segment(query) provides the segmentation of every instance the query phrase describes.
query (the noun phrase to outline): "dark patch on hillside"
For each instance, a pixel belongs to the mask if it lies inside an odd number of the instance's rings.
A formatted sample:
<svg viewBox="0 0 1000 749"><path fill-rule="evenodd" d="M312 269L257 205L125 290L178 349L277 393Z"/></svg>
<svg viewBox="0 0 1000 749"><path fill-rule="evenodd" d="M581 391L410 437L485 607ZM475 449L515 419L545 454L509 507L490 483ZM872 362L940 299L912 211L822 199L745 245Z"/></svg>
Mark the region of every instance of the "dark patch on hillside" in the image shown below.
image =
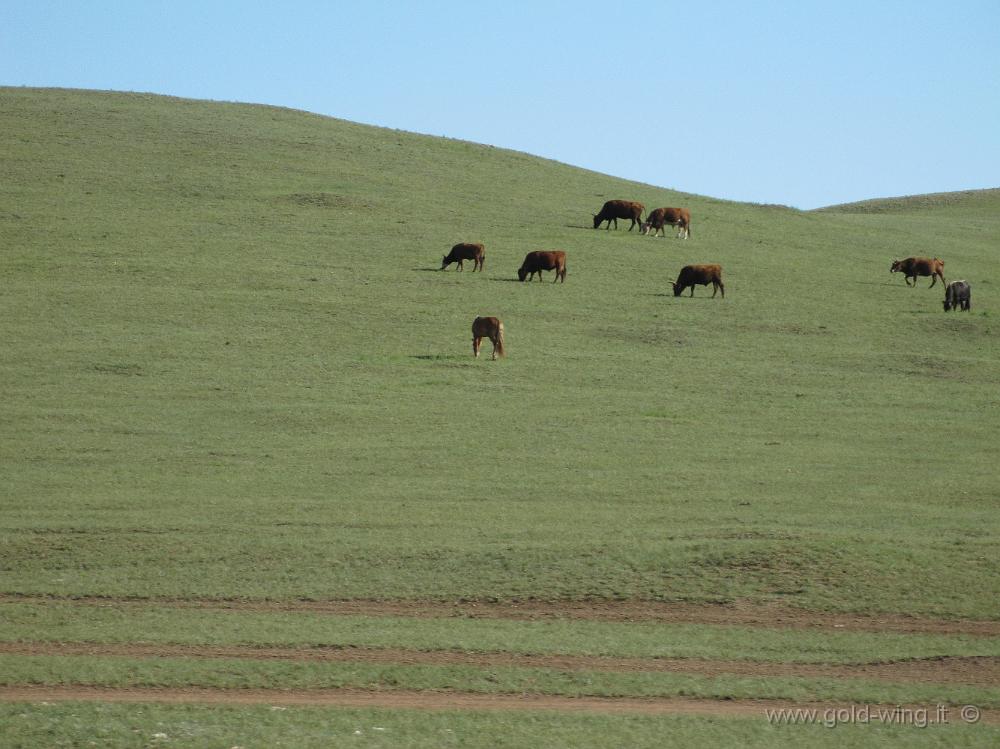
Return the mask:
<svg viewBox="0 0 1000 749"><path fill-rule="evenodd" d="M314 192L310 193L296 193L280 196L274 200L279 203L324 209L371 209L375 207L374 202L328 192Z"/></svg>

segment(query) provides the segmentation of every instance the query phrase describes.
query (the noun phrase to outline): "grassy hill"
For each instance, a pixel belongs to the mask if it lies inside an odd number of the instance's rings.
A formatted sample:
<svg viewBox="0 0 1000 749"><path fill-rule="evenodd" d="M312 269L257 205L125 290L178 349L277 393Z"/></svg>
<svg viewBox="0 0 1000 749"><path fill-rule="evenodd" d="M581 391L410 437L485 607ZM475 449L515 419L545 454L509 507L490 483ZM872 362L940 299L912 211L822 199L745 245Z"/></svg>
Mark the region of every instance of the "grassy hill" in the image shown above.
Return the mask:
<svg viewBox="0 0 1000 749"><path fill-rule="evenodd" d="M13 745L329 746L337 737L387 746L868 746L872 743L997 745L996 727L961 725L958 705L982 706L984 723L1000 721L998 402L1000 191L883 200L816 211L731 203L625 181L502 149L370 127L283 109L129 94L0 88L0 312L4 332L0 379L0 722ZM849 704L950 705L954 726L772 726L761 706ZM609 197L691 208L692 239L682 241L591 229L591 216ZM942 312L943 289L888 273L891 258L916 254L943 257L946 275L973 283L972 313ZM670 282L691 261L723 264L727 297L673 298ZM482 313L504 319L510 357L496 362L471 358L470 323ZM516 270L527 250L566 249L567 283L517 283ZM441 257L459 240L486 243L485 273L438 271Z"/></svg>
<svg viewBox="0 0 1000 749"><path fill-rule="evenodd" d="M949 215L960 215L971 218L975 217L988 218L1000 208L1000 188L980 190L964 191L868 200L854 203L838 205L820 209L824 212L881 214L922 214L943 213Z"/></svg>
<svg viewBox="0 0 1000 749"><path fill-rule="evenodd" d="M5 342L0 367L0 451L5 477L0 590L12 594L297 599L614 599L781 602L805 609L997 617L998 475L998 191L876 202L812 212L719 201L625 181L502 149L364 126L285 109L97 92L1 89L0 264ZM693 238L682 242L591 229L591 216L607 198L690 207ZM887 270L892 256L934 254L946 260L946 275L973 283L972 314L942 313L942 289L910 288ZM726 299L673 297L669 286L682 264L710 261L725 266ZM473 361L468 326L477 314L498 314L506 324L510 356L501 362ZM563 248L569 255L567 283L517 284L515 272L525 251ZM457 241L483 241L488 249L484 274L437 272L441 256Z"/></svg>

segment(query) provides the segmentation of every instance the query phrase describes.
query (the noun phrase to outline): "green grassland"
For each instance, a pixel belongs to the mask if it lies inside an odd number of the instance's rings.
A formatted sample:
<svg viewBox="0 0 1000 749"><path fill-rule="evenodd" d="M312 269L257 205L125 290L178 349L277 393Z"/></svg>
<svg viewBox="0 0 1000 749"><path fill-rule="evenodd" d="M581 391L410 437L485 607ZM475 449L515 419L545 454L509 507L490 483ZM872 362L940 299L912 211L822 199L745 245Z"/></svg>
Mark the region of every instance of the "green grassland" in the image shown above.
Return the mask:
<svg viewBox="0 0 1000 749"><path fill-rule="evenodd" d="M333 712L316 708L272 708L241 709L195 706L115 705L82 705L0 706L0 719L7 727L6 739L11 747L98 745L120 747L180 746L191 747L327 747L344 745L370 747L482 747L486 748L616 746L662 748L702 746L809 747L840 749L899 746L916 747L994 747L999 733L995 728L972 732L960 726L933 726L923 730L878 725L795 728L763 725L748 719L711 719L683 717L608 716L484 713L426 713L352 709Z"/></svg>
<svg viewBox="0 0 1000 749"><path fill-rule="evenodd" d="M226 646L231 645L309 649L317 647L364 648L408 648L423 652L446 651L657 658L696 658L808 664L880 663L949 657L1000 656L1000 641L982 636L794 629L784 630L726 625L583 621L558 618L532 621L487 619L350 616L331 616L323 613L177 609L170 604L144 606L120 605L81 606L59 601L39 601L28 603L5 603L2 608L3 624L0 642L48 641L52 642L127 643L140 639L146 645Z"/></svg>
<svg viewBox="0 0 1000 749"><path fill-rule="evenodd" d="M1000 316L1000 189L868 202L810 212L716 200L622 180L515 152L273 108L132 94L3 88L0 95L0 305L4 334L0 372L0 594L2 640L279 643L838 662L997 653L995 640L846 633L842 637L720 628L587 623L378 622L148 610L126 616L56 600L79 597L186 599L641 600L772 604L808 610L997 620L1000 595ZM396 684L475 688L483 674L412 666L391 671L228 664L214 671L204 664L3 656L9 683L127 683ZM592 692L961 701L1000 704L995 690L796 681L639 677L584 674ZM634 745L663 745L663 719L527 718L505 734L513 747L541 734L568 745L630 735ZM592 229L592 215L611 197L692 210L692 237L685 241ZM130 734L126 707L51 708L13 706L1 710L26 744L88 726ZM943 290L888 274L891 259L910 255L941 256L948 279L966 278L973 286L972 313L942 312ZM678 743L782 745L774 727L694 718L667 722ZM670 282L690 262L722 263L727 297L673 297ZM389 718L372 713L302 711L297 746L320 745L326 731ZM516 282L521 257L535 248L568 252L566 284ZM236 708L198 721L205 745L218 745L233 714L258 722L260 745L283 730L281 714ZM470 321L484 313L504 319L509 356L499 361L471 357ZM442 256L459 241L481 241L487 249L484 273L438 271ZM539 679L558 693L577 693L566 675L508 669L491 688L518 692ZM391 718L430 745L449 745L442 716ZM809 734L811 745L899 739L894 728ZM503 718L462 714L464 746ZM190 726L195 708L149 708L153 721Z"/></svg>
<svg viewBox="0 0 1000 749"><path fill-rule="evenodd" d="M1000 192L977 193L972 212L945 211L809 213L683 195L493 148L375 128L279 109L131 95L5 89L2 93L2 312L7 333L2 364L4 499L2 591L25 593L233 597L291 597L775 599L806 608L995 617L999 598L997 411L1000 365L994 252L1000 237ZM692 208L692 239L684 242L590 229L591 215L611 196ZM974 285L972 314L943 314L940 289L907 288L888 262L904 254L934 254ZM681 265L701 260L724 264L727 299L673 298L669 285ZM472 359L468 326L477 314L496 314L505 320L510 357L497 363ZM567 284L513 282L526 250L563 247L569 255ZM442 255L456 241L484 241L486 273L436 272Z"/></svg>

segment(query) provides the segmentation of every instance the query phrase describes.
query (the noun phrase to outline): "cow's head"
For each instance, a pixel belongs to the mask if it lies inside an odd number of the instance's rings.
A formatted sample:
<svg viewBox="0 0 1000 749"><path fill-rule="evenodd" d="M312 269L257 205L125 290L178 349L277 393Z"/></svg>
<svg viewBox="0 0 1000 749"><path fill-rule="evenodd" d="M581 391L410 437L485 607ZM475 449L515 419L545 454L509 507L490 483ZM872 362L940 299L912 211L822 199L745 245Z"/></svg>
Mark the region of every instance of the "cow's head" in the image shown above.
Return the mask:
<svg viewBox="0 0 1000 749"><path fill-rule="evenodd" d="M943 305L944 311L950 311L953 305L950 299L946 298L943 302Z"/></svg>
<svg viewBox="0 0 1000 749"><path fill-rule="evenodd" d="M593 228L595 229L599 228L599 225L601 222L599 215L593 215Z"/></svg>
<svg viewBox="0 0 1000 749"><path fill-rule="evenodd" d="M649 233L651 226L651 222L647 221L642 224L642 234L645 235Z"/></svg>
<svg viewBox="0 0 1000 749"><path fill-rule="evenodd" d="M524 265L518 271L518 277L520 281L524 282L528 275L528 271Z"/></svg>
<svg viewBox="0 0 1000 749"><path fill-rule="evenodd" d="M678 283L674 281L673 286L674 297L680 296L683 291L685 287Z"/></svg>
<svg viewBox="0 0 1000 749"><path fill-rule="evenodd" d="M441 268L439 269L443 270L446 268L449 263L449 258L446 254L446 256L443 256Z"/></svg>
<svg viewBox="0 0 1000 749"><path fill-rule="evenodd" d="M902 260L894 259L891 264L890 272L894 273L902 270Z"/></svg>

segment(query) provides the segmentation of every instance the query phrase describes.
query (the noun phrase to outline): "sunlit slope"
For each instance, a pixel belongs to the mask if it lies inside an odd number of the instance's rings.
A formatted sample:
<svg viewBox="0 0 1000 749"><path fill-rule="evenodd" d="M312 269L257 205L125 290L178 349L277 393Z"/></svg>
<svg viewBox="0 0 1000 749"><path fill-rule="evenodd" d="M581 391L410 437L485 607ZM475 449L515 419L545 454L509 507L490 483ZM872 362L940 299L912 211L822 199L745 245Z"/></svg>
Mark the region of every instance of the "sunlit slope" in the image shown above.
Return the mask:
<svg viewBox="0 0 1000 749"><path fill-rule="evenodd" d="M93 92L5 89L0 92L0 265L5 342L0 364L0 452L5 478L0 591L33 593L292 598L625 597L698 600L779 599L805 607L994 616L998 595L998 381L996 260L1000 223L996 211L935 207L933 215L814 212L724 202L628 182L502 149L381 129L275 108ZM692 239L675 241L591 229L591 216L608 197L692 209ZM892 256L934 254L946 259L946 274L973 282L973 313L942 313L942 289L908 288L887 270ZM670 282L688 262L719 262L725 267L726 299L672 297ZM472 361L468 326L479 313L503 317L511 356L502 362ZM567 283L518 284L515 272L527 250L566 249ZM441 256L457 241L482 241L488 247L484 274L438 272ZM665 184L683 184L685 175L663 174Z"/></svg>
<svg viewBox="0 0 1000 749"><path fill-rule="evenodd" d="M830 212L873 214L924 214L939 213L949 216L979 216L987 218L1000 212L1000 189L977 190L875 199L823 208L819 210Z"/></svg>

